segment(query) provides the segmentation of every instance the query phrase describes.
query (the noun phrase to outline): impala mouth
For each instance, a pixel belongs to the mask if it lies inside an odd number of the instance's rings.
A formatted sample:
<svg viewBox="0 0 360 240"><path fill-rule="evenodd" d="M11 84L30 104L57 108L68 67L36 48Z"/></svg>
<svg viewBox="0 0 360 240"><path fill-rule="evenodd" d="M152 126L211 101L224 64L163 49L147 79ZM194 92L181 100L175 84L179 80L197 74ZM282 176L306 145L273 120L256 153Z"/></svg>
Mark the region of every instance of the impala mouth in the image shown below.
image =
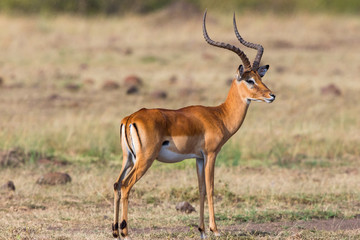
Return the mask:
<svg viewBox="0 0 360 240"><path fill-rule="evenodd" d="M264 101L268 103L272 103L275 99L275 97L271 97L273 98L265 98Z"/></svg>

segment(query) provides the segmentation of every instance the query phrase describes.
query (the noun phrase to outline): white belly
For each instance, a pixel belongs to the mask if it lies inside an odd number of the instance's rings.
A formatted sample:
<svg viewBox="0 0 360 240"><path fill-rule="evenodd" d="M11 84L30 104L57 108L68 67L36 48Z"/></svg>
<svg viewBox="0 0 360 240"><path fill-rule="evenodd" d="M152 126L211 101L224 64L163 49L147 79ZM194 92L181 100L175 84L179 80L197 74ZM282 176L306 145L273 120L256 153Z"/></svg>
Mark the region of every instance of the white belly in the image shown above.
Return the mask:
<svg viewBox="0 0 360 240"><path fill-rule="evenodd" d="M158 161L166 163L174 163L179 162L186 159L195 158L199 158L201 157L195 154L182 154L174 152L171 151L167 149L167 146L163 146L160 151L157 159Z"/></svg>

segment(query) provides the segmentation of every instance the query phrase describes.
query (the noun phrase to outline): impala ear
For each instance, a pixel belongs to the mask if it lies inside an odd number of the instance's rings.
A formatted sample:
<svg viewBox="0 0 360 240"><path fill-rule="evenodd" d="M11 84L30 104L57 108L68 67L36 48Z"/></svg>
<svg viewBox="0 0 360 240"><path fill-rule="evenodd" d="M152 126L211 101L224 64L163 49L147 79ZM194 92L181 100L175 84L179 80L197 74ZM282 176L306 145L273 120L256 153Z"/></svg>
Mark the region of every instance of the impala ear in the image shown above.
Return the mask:
<svg viewBox="0 0 360 240"><path fill-rule="evenodd" d="M240 80L244 72L244 68L243 65L239 65L237 73L237 80Z"/></svg>
<svg viewBox="0 0 360 240"><path fill-rule="evenodd" d="M262 77L263 77L268 70L269 69L269 65L265 65L260 67L259 67L257 71L261 78Z"/></svg>

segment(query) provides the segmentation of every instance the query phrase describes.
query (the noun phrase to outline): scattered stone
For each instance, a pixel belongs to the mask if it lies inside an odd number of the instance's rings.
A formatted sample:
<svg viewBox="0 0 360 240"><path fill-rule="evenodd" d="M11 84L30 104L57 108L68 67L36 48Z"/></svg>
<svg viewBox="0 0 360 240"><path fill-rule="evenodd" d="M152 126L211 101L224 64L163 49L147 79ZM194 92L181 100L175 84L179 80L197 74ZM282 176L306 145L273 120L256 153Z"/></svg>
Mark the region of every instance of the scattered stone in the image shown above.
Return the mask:
<svg viewBox="0 0 360 240"><path fill-rule="evenodd" d="M129 95L138 93L139 91L138 87L136 86L131 86L127 89L126 94L128 94Z"/></svg>
<svg viewBox="0 0 360 240"><path fill-rule="evenodd" d="M0 87L3 85L4 81L2 77L0 75Z"/></svg>
<svg viewBox="0 0 360 240"><path fill-rule="evenodd" d="M103 90L114 90L119 88L120 86L117 82L110 80L106 80L108 81L105 81L102 87Z"/></svg>
<svg viewBox="0 0 360 240"><path fill-rule="evenodd" d="M164 91L158 90L156 91L155 91L151 93L151 97L155 99L166 99L167 97L167 93Z"/></svg>
<svg viewBox="0 0 360 240"><path fill-rule="evenodd" d="M178 203L176 206L176 210L179 211L184 212L188 214L193 213L191 212L195 212L195 208L189 203L186 201L185 201Z"/></svg>
<svg viewBox="0 0 360 240"><path fill-rule="evenodd" d="M80 85L78 84L73 83L69 83L65 85L65 88L70 91L75 92L79 90L80 89Z"/></svg>
<svg viewBox="0 0 360 240"><path fill-rule="evenodd" d="M65 184L69 182L71 182L71 178L67 173L55 172L50 172L40 177L36 182L37 184L44 185L42 184L48 185L52 185Z"/></svg>
<svg viewBox="0 0 360 240"><path fill-rule="evenodd" d="M127 55L131 55L133 52L134 51L130 48L126 48L124 51L124 54Z"/></svg>
<svg viewBox="0 0 360 240"><path fill-rule="evenodd" d="M1 186L0 189L2 190L6 190L15 191L15 186L13 182L14 181L9 180L11 181L9 181Z"/></svg>
<svg viewBox="0 0 360 240"><path fill-rule="evenodd" d="M57 100L61 98L60 95L56 94L52 94L47 98L50 102L51 101Z"/></svg>
<svg viewBox="0 0 360 240"><path fill-rule="evenodd" d="M324 95L340 96L341 94L341 90L334 84L330 84L321 88L321 94Z"/></svg>
<svg viewBox="0 0 360 240"><path fill-rule="evenodd" d="M141 86L143 84L141 78L137 77L139 76L132 75L127 76L124 80L124 85L128 87L135 86Z"/></svg>

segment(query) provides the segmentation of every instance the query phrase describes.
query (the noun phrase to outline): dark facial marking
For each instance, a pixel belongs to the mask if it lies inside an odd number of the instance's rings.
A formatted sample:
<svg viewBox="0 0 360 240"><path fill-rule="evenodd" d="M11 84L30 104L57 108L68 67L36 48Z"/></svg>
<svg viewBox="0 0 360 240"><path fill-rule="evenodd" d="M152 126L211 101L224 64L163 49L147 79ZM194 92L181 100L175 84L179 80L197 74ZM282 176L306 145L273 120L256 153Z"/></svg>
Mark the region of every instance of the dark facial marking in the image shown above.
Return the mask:
<svg viewBox="0 0 360 240"><path fill-rule="evenodd" d="M125 234L123 233L120 234L122 235L120 236L125 237Z"/></svg>
<svg viewBox="0 0 360 240"><path fill-rule="evenodd" d="M114 183L114 190L117 190L118 188L118 183L116 183L118 182Z"/></svg>
<svg viewBox="0 0 360 240"><path fill-rule="evenodd" d="M162 146L167 146L171 143L168 141L164 141L162 144Z"/></svg>

